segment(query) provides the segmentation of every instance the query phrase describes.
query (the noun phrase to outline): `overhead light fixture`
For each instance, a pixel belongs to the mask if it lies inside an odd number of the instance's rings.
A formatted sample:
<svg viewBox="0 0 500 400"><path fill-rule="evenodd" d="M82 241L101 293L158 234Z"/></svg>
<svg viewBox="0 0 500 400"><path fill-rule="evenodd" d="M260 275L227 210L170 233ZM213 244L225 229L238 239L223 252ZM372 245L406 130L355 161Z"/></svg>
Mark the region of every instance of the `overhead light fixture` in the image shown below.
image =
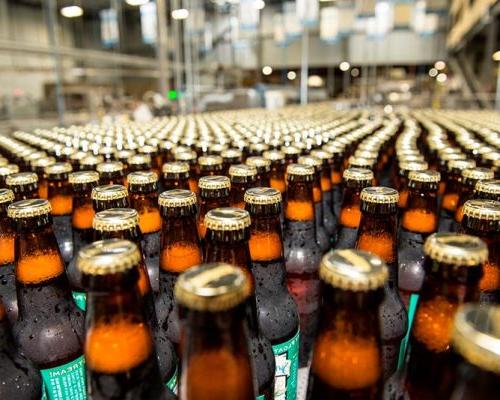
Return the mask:
<svg viewBox="0 0 500 400"><path fill-rule="evenodd" d="M307 82L309 87L322 87L324 83L324 82L323 78L317 75L310 75Z"/></svg>
<svg viewBox="0 0 500 400"><path fill-rule="evenodd" d="M500 61L500 50L498 51L496 51L492 56L493 60L496 61Z"/></svg>
<svg viewBox="0 0 500 400"><path fill-rule="evenodd" d="M181 8L183 9L177 9L172 11L171 14L172 18L176 20L182 20L187 19L189 15L189 11L187 9Z"/></svg>
<svg viewBox="0 0 500 400"><path fill-rule="evenodd" d="M447 79L447 75L445 73L441 73L437 75L436 80L440 83L445 83Z"/></svg>
<svg viewBox="0 0 500 400"><path fill-rule="evenodd" d="M296 79L297 75L295 71L289 71L287 74L287 78L292 81Z"/></svg>
<svg viewBox="0 0 500 400"><path fill-rule="evenodd" d="M351 72L351 76L354 77L358 77L360 74L360 72L358 68L352 68Z"/></svg>
<svg viewBox="0 0 500 400"><path fill-rule="evenodd" d="M446 67L446 63L443 61L437 61L434 65L435 68L440 71L445 69Z"/></svg>
<svg viewBox="0 0 500 400"><path fill-rule="evenodd" d="M431 68L428 73L430 77L434 77L433 78L437 76L438 74L438 70L435 68Z"/></svg>
<svg viewBox="0 0 500 400"><path fill-rule="evenodd" d="M83 10L80 6L76 5L71 5L73 6L67 6L60 9L60 12L63 17L70 18L74 18L79 17L83 15Z"/></svg>
<svg viewBox="0 0 500 400"><path fill-rule="evenodd" d="M255 8L259 10L261 10L265 8L265 4L266 5L264 0L255 0L254 5Z"/></svg>
<svg viewBox="0 0 500 400"><path fill-rule="evenodd" d="M267 76L272 74L273 70L272 67L268 66L264 66L262 69L262 74Z"/></svg>
<svg viewBox="0 0 500 400"><path fill-rule="evenodd" d="M146 4L149 3L149 0L125 0L128 5L133 6L141 6Z"/></svg>
<svg viewBox="0 0 500 400"><path fill-rule="evenodd" d="M350 63L346 61L344 61L340 63L339 67L341 71L345 72L349 70L350 68Z"/></svg>

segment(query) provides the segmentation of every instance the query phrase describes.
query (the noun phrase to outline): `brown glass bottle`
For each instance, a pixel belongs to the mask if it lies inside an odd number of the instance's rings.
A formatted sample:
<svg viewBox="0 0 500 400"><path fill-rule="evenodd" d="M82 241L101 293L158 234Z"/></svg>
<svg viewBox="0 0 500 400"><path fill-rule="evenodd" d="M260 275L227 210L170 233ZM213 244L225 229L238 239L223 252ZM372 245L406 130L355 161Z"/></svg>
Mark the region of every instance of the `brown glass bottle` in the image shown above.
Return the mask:
<svg viewBox="0 0 500 400"><path fill-rule="evenodd" d="M47 199L48 195L48 185L47 178L45 172L45 168L49 166L54 164L57 160L53 157L43 157L35 160L31 163L32 171L36 173L38 177L38 197L45 199Z"/></svg>
<svg viewBox="0 0 500 400"><path fill-rule="evenodd" d="M79 160L79 170L82 171L86 171L90 170L95 171L97 167L97 165L105 161L103 156L96 155L90 154Z"/></svg>
<svg viewBox="0 0 500 400"><path fill-rule="evenodd" d="M234 148L230 148L222 151L220 154L223 160L223 169L222 174L227 176L229 171L229 168L233 165L241 164L243 160L243 154L241 150Z"/></svg>
<svg viewBox="0 0 500 400"><path fill-rule="evenodd" d="M6 187L10 189L14 192L16 202L17 201L29 199L33 199L38 197L38 178L36 173L26 172L22 172L18 173L7 175L6 182Z"/></svg>
<svg viewBox="0 0 500 400"><path fill-rule="evenodd" d="M71 218L72 220L73 198L71 187L68 180L68 175L72 172L72 168L70 163L56 163L45 168L45 174L47 178L48 188L48 194L47 198L51 205L52 212L54 233L56 237L61 255L66 266L73 257L73 248L72 227Z"/></svg>
<svg viewBox="0 0 500 400"><path fill-rule="evenodd" d="M255 183L255 187L270 187L270 179L271 163L269 160L259 156L254 156L246 158L246 165L256 168L257 174Z"/></svg>
<svg viewBox="0 0 500 400"><path fill-rule="evenodd" d="M498 383L500 376L498 347L500 349L500 329L498 323L500 316L498 307L488 307L476 305L464 305L457 313L454 320L452 338L452 347L462 362L458 369L457 378L450 399L455 400L488 400L500 397L500 390Z"/></svg>
<svg viewBox="0 0 500 400"><path fill-rule="evenodd" d="M99 185L105 185L115 184L124 185L125 167L121 161L106 161L108 162L101 163L96 166L96 170L99 174Z"/></svg>
<svg viewBox="0 0 500 400"><path fill-rule="evenodd" d="M179 398L183 400L216 399L235 400L254 400L257 393L250 354L249 331L247 321L247 300L251 292L251 284L244 273L239 269L226 264L216 263L192 268L180 276L175 287L175 297L179 307L179 313L182 320L182 340L183 344L182 371L179 394Z"/></svg>
<svg viewBox="0 0 500 400"><path fill-rule="evenodd" d="M157 352L161 376L164 382L172 389L176 381L176 361L175 352L171 343L167 338L164 330L159 325L156 313L153 294L141 246L141 234L139 226L139 217L138 213L135 209L127 208L114 208L96 213L93 223L95 240L118 239L130 240L135 243L141 254L141 259L136 263L139 270L139 279L137 283L139 291L143 304L145 316L153 335Z"/></svg>
<svg viewBox="0 0 500 400"><path fill-rule="evenodd" d="M139 224L142 235L141 244L153 291L158 292L158 282L160 246L160 236L162 223L158 203L158 178L155 172L150 171L148 172L136 172L129 174L127 178L131 207L137 210L139 214Z"/></svg>
<svg viewBox="0 0 500 400"><path fill-rule="evenodd" d="M399 193L399 198L398 207L401 213L406 207L408 201L409 189L408 185L409 181L409 173L413 171L424 171L428 169L428 164L424 161L417 162L413 161L411 162L404 162L399 164L399 175L396 187Z"/></svg>
<svg viewBox="0 0 500 400"><path fill-rule="evenodd" d="M362 190L360 197L360 207L362 215L355 245L356 249L372 252L378 256L386 263L389 270L389 276L384 288L385 297L380 308L379 314L381 329L383 356L383 367L384 377L388 378L396 371L401 341L406 334L408 322L406 310L399 293L398 286L397 220L397 207L399 198L397 190L385 187L368 187Z"/></svg>
<svg viewBox="0 0 500 400"><path fill-rule="evenodd" d="M271 169L269 173L270 182L269 183L270 187L279 190L283 195L286 191L285 168L285 155L281 151L275 150L271 150L263 153L263 157L271 162Z"/></svg>
<svg viewBox="0 0 500 400"><path fill-rule="evenodd" d="M162 165L162 186L160 192L173 189L189 189L189 164L182 162L169 162Z"/></svg>
<svg viewBox="0 0 500 400"><path fill-rule="evenodd" d="M333 142L326 145L322 148L333 155L332 160L330 176L331 180L332 190L332 204L334 216L338 217L340 210L342 199L343 191L343 187L342 180L344 168L343 169L344 151L344 147L340 145L340 143Z"/></svg>
<svg viewBox="0 0 500 400"><path fill-rule="evenodd" d="M150 171L152 168L152 160L150 156L146 154L135 154L127 159L128 169L128 173L134 172L145 171ZM126 181L125 184L126 187Z"/></svg>
<svg viewBox="0 0 500 400"><path fill-rule="evenodd" d="M159 202L162 219L161 248L159 282L159 292L156 298L156 307L158 320L161 328L165 331L168 338L176 347L179 354L179 322L174 297L174 286L179 275L191 267L202 263L202 254L196 221L197 203L196 195L192 191L181 189L171 189L160 194Z"/></svg>
<svg viewBox="0 0 500 400"><path fill-rule="evenodd" d="M479 237L485 242L488 248L488 258L483 265L483 275L479 283L480 295L480 303L487 303L496 304L500 303L500 202L493 200L478 199L467 201L463 208L464 215L461 226L461 232Z"/></svg>
<svg viewBox="0 0 500 400"><path fill-rule="evenodd" d="M210 210L220 207L225 207L229 206L230 186L230 181L228 177L222 176L212 176L208 177L204 177L199 180L200 197L199 206L200 206L197 219L198 233L201 240L203 241L205 237L206 229L204 222L205 214Z"/></svg>
<svg viewBox="0 0 500 400"><path fill-rule="evenodd" d="M111 208L126 208L130 206L128 191L126 187L122 185L101 185L93 188L91 192L91 196L94 212L99 212Z"/></svg>
<svg viewBox="0 0 500 400"><path fill-rule="evenodd" d="M473 197L474 189L478 181L493 179L494 177L493 171L485 168L475 167L477 168L466 169L462 171L462 178L461 182L459 198L455 212L455 222L457 223L457 227L459 226L462 220L463 216L463 206L465 202Z"/></svg>
<svg viewBox="0 0 500 400"><path fill-rule="evenodd" d="M157 176L161 175L160 174L162 164L161 163L161 156L159 151L157 147L149 144L142 146L138 149L138 150L140 154L146 155L150 157L151 161L151 170L156 173Z"/></svg>
<svg viewBox="0 0 500 400"><path fill-rule="evenodd" d="M204 262L210 263L217 262L224 262L238 267L246 274L251 286L251 294L247 302L248 306L247 316L249 327L250 352L255 369L259 399L274 399L274 391L275 361L270 341L264 336L259 324L255 293L255 281L251 271L251 262L249 249L250 215L246 210L226 207L214 209L208 212L205 217L206 233L204 255Z"/></svg>
<svg viewBox="0 0 500 400"><path fill-rule="evenodd" d="M373 177L373 172L369 170L357 168L349 168L344 171L343 175L344 185L342 202L338 217L336 241L333 247L335 249L347 249L355 247L357 232L361 218L360 203L360 196L362 189L372 185Z"/></svg>
<svg viewBox="0 0 500 400"><path fill-rule="evenodd" d="M286 145L288 146L282 146L280 150L284 153L285 157L285 171L289 164L297 163L297 162L301 152L298 148L290 145Z"/></svg>
<svg viewBox="0 0 500 400"><path fill-rule="evenodd" d="M14 200L14 193L9 189L0 189L0 300L6 308L4 310L11 324L17 320L18 311L14 267L15 234L10 220L7 215L7 208Z"/></svg>
<svg viewBox="0 0 500 400"><path fill-rule="evenodd" d="M323 285L320 323L315 342L308 391L308 400L339 399L382 399L383 373L381 335L378 316L378 311L384 297L383 288L388 276L387 267L379 257L364 251L344 249L328 253L321 262L319 272Z"/></svg>
<svg viewBox="0 0 500 400"><path fill-rule="evenodd" d="M145 315L139 289L141 254L136 244L126 240L113 239L98 241L82 249L78 256L77 263L85 286L89 288L88 309L86 316L85 358L87 365L87 393L90 398L98 400L119 399L129 400L138 399L167 399L167 390L162 383L156 356L153 337Z"/></svg>
<svg viewBox="0 0 500 400"><path fill-rule="evenodd" d="M426 257L424 264L426 274L422 288L411 335L407 387L411 398L420 399L439 399L448 398L454 382L454 370L456 363L453 359L450 351L452 323L457 309L462 303L478 301L479 295L478 285L482 274L482 264L487 258L487 247L480 239L471 236L448 233L436 233L428 237L423 247Z"/></svg>
<svg viewBox="0 0 500 400"><path fill-rule="evenodd" d="M488 180L478 181L475 186L473 193L472 198L477 199L487 199L491 200L500 201L500 179L492 179Z"/></svg>
<svg viewBox="0 0 500 400"><path fill-rule="evenodd" d="M298 164L290 164L287 168L287 191L286 195L284 235L285 253L285 262L287 273L287 281L288 287L298 306L299 311L301 331L300 352L300 366L307 365L317 325L319 302L319 280L317 272L321 256L321 250L317 244L313 192L314 169L309 166Z"/></svg>
<svg viewBox="0 0 500 400"><path fill-rule="evenodd" d="M189 178L189 189L199 195L198 182L197 161L197 157L196 152L192 151L184 151L182 152L175 152L175 160L177 161L184 162L188 163L190 167Z"/></svg>
<svg viewBox="0 0 500 400"><path fill-rule="evenodd" d="M198 157L198 166L199 170L198 174L199 178L207 176L214 176L221 175L223 168L223 160L221 156L215 155L209 155L205 156Z"/></svg>
<svg viewBox="0 0 500 400"><path fill-rule="evenodd" d="M8 215L12 220L16 231L15 244L15 272L19 314L13 328L14 337L23 354L34 363L41 372L49 400L62 394L63 398L72 392L72 399L86 400L83 351L84 317L73 301L64 269L64 265L52 227L51 207L49 201L42 199L30 199L12 203L8 208Z"/></svg>
<svg viewBox="0 0 500 400"><path fill-rule="evenodd" d="M246 191L250 188L256 186L257 170L256 168L243 164L237 164L230 167L228 172L231 182L230 196L229 205L232 207L241 208L245 208L244 196Z"/></svg>
<svg viewBox="0 0 500 400"><path fill-rule="evenodd" d="M6 181L7 177L10 175L15 174L19 172L19 168L17 165L13 164L7 164L7 165L0 167L0 188L7 188Z"/></svg>

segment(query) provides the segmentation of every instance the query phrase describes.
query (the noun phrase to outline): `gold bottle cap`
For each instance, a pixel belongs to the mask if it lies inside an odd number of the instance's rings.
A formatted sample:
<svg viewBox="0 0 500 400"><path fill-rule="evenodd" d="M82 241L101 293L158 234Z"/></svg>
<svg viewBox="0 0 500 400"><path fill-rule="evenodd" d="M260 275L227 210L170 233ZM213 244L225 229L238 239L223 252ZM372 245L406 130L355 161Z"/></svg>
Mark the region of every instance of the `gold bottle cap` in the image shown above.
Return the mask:
<svg viewBox="0 0 500 400"><path fill-rule="evenodd" d="M493 179L494 177L494 172L491 170L486 168L476 167L477 168L472 168L463 170L461 174L464 179L479 180Z"/></svg>
<svg viewBox="0 0 500 400"><path fill-rule="evenodd" d="M113 231L121 231L135 228L139 223L139 217L138 213L135 209L127 208L113 208L96 213L93 219L93 228L98 231L110 232Z"/></svg>
<svg viewBox="0 0 500 400"><path fill-rule="evenodd" d="M84 156L79 162L80 166L84 168L88 166L96 166L104 161L104 157L101 156L89 155Z"/></svg>
<svg viewBox="0 0 500 400"><path fill-rule="evenodd" d="M299 164L307 165L312 167L316 170L314 171L318 171L321 169L322 165L322 161L320 158L310 155L306 155L308 156L301 156L297 159Z"/></svg>
<svg viewBox="0 0 500 400"><path fill-rule="evenodd" d="M475 160L465 159L463 160L452 160L448 162L447 167L448 165L448 170L453 171L460 172L466 169L474 168L476 165Z"/></svg>
<svg viewBox="0 0 500 400"><path fill-rule="evenodd" d="M72 184L81 184L94 183L99 181L99 175L97 172L93 171L81 171L77 172L74 172L69 174L68 179L69 183Z"/></svg>
<svg viewBox="0 0 500 400"><path fill-rule="evenodd" d="M332 153L325 150L313 150L312 152L311 150L311 155L318 158L322 160L323 164L327 163L333 158L333 154Z"/></svg>
<svg viewBox="0 0 500 400"><path fill-rule="evenodd" d="M7 186L18 186L23 185L34 184L38 182L38 177L36 173L28 172L22 172L13 174L7 176L6 181Z"/></svg>
<svg viewBox="0 0 500 400"><path fill-rule="evenodd" d="M314 167L310 166L311 165L297 164L289 164L287 167L286 172L288 176L294 175L297 176L307 176L311 177L313 176L315 172Z"/></svg>
<svg viewBox="0 0 500 400"><path fill-rule="evenodd" d="M223 208L218 208L208 211L204 218L204 222L207 229L219 231L232 231L244 229L250 226L251 224L250 214L245 210L237 208L227 207L221 207Z"/></svg>
<svg viewBox="0 0 500 400"><path fill-rule="evenodd" d="M135 154L135 152L131 150L128 150L124 149L122 150L116 151L114 154L114 155L116 159L127 161L126 160Z"/></svg>
<svg viewBox="0 0 500 400"><path fill-rule="evenodd" d="M34 160L31 162L31 166L34 168L41 168L45 169L48 166L52 165L56 163L56 159L53 157L43 157Z"/></svg>
<svg viewBox="0 0 500 400"><path fill-rule="evenodd" d="M152 145L145 145L140 148L139 147L139 152L143 154L151 155L155 155L158 151L157 147Z"/></svg>
<svg viewBox="0 0 500 400"><path fill-rule="evenodd" d="M251 284L241 269L228 264L218 263L213 263L193 267L188 270L179 276L174 289L175 297L178 303L188 308L199 311L217 312L227 310L235 307L240 304L250 296L251 290Z"/></svg>
<svg viewBox="0 0 500 400"><path fill-rule="evenodd" d="M89 155L87 152L81 151L77 151L70 156L70 160L74 161L78 161L78 162Z"/></svg>
<svg viewBox="0 0 500 400"><path fill-rule="evenodd" d="M200 167L206 167L217 166L222 165L223 161L222 157L217 155L209 155L207 156L202 156L198 158L198 163Z"/></svg>
<svg viewBox="0 0 500 400"><path fill-rule="evenodd" d="M0 204L9 203L13 201L15 197L13 191L9 189L0 189Z"/></svg>
<svg viewBox="0 0 500 400"><path fill-rule="evenodd" d="M382 287L388 278L388 269L385 263L377 256L371 253L359 250L351 249L332 251L323 256L319 269L319 275L322 280L331 286L345 290L358 291L364 291L373 290Z"/></svg>
<svg viewBox="0 0 500 400"><path fill-rule="evenodd" d="M367 169L361 168L349 168L344 170L343 175L343 179L345 180L362 181L371 181L374 179L374 175L373 171Z"/></svg>
<svg viewBox="0 0 500 400"><path fill-rule="evenodd" d="M0 176L4 176L4 177L8 176L12 174L15 174L19 172L19 167L15 164L8 164L8 165L0 167Z"/></svg>
<svg viewBox="0 0 500 400"><path fill-rule="evenodd" d="M195 161L197 157L196 152L187 150L189 151L185 151L177 152L175 154L175 160L178 161L182 161L191 162Z"/></svg>
<svg viewBox="0 0 500 400"><path fill-rule="evenodd" d="M224 149L220 154L221 156L224 160L233 159L238 159L242 157L242 151L238 149L234 148Z"/></svg>
<svg viewBox="0 0 500 400"><path fill-rule="evenodd" d="M248 165L242 164L238 164L236 165L231 165L228 173L230 177L250 177L255 176L257 175L257 171L256 167Z"/></svg>
<svg viewBox="0 0 500 400"><path fill-rule="evenodd" d="M383 204L387 204L398 203L399 197L398 191L392 188L381 186L373 186L362 189L360 196L361 201L372 203Z"/></svg>
<svg viewBox="0 0 500 400"><path fill-rule="evenodd" d="M500 180L496 179L492 179L488 180L481 180L476 183L475 187L475 191L479 193L483 193L500 195Z"/></svg>
<svg viewBox="0 0 500 400"><path fill-rule="evenodd" d="M473 200L469 200L465 202L463 208L463 212L465 216L470 217L477 219L493 221L500 221L500 201L481 199L475 199Z"/></svg>
<svg viewBox="0 0 500 400"><path fill-rule="evenodd" d="M102 173L111 173L120 172L124 170L124 164L120 161L109 161L107 162L101 163L96 166L96 171L101 174Z"/></svg>
<svg viewBox="0 0 500 400"><path fill-rule="evenodd" d="M137 245L131 241L118 239L109 239L94 242L82 248L78 254L76 263L78 268L82 273L90 275L105 275L123 272L127 271L135 267L141 260L141 254Z"/></svg>
<svg viewBox="0 0 500 400"><path fill-rule="evenodd" d="M483 241L476 237L468 235L441 232L433 234L427 238L424 244L424 250L425 254L436 262L454 265L465 266L475 266L486 261L488 256L488 251L487 247Z"/></svg>
<svg viewBox="0 0 500 400"><path fill-rule="evenodd" d="M8 217L13 218L30 218L48 214L52 213L50 204L48 200L42 199L28 199L19 201L13 203L8 206L7 213Z"/></svg>
<svg viewBox="0 0 500 400"><path fill-rule="evenodd" d="M441 179L441 175L439 172L431 170L426 170L422 171L410 171L408 177L410 181L426 183L439 183Z"/></svg>
<svg viewBox="0 0 500 400"><path fill-rule="evenodd" d="M177 174L188 173L190 168L189 169L189 164L182 162L169 162L162 165L162 172L165 174Z"/></svg>
<svg viewBox="0 0 500 400"><path fill-rule="evenodd" d="M72 167L70 163L66 162L58 162L46 167L45 168L45 172L49 177L57 175L68 174L72 171Z"/></svg>
<svg viewBox="0 0 500 400"><path fill-rule="evenodd" d="M211 190L225 189L229 189L231 185L229 177L224 176L216 175L214 176L206 176L199 179L198 185L200 189Z"/></svg>
<svg viewBox="0 0 500 400"><path fill-rule="evenodd" d="M475 304L467 304L460 307L455 316L452 333L452 344L455 350L460 354L470 363L482 369L496 374L500 374L500 307L491 305L487 306Z"/></svg>
<svg viewBox="0 0 500 400"><path fill-rule="evenodd" d="M256 167L258 170L263 169L269 171L271 166L271 161L262 157L258 156L254 156L252 157L248 157L246 160L246 165Z"/></svg>
<svg viewBox="0 0 500 400"><path fill-rule="evenodd" d="M133 172L127 175L127 179L129 186L134 185L142 185L153 184L157 182L158 182L158 177L155 172L151 171L140 171L138 172Z"/></svg>
<svg viewBox="0 0 500 400"><path fill-rule="evenodd" d="M92 189L91 196L91 200L101 201L105 201L114 200L127 197L128 196L128 192L126 187L122 185L100 185Z"/></svg>
<svg viewBox="0 0 500 400"><path fill-rule="evenodd" d="M265 151L262 155L264 158L272 162L277 161L281 161L285 159L285 155L282 151L276 150L268 150L270 151Z"/></svg>
<svg viewBox="0 0 500 400"><path fill-rule="evenodd" d="M188 190L182 189L173 189L162 192L159 196L159 201L158 199L159 206L163 207L172 208L189 206L193 206L197 204L197 199L196 194Z"/></svg>
<svg viewBox="0 0 500 400"><path fill-rule="evenodd" d="M283 146L282 145L281 150L285 155L298 155L302 152L297 147L293 146Z"/></svg>
<svg viewBox="0 0 500 400"><path fill-rule="evenodd" d="M282 200L282 196L280 191L273 188L258 187L254 188L251 188L246 191L244 195L244 199L245 203L249 204L258 205L263 205L280 204Z"/></svg>
<svg viewBox="0 0 500 400"><path fill-rule="evenodd" d="M403 162L399 164L399 167L401 171L409 172L418 171L424 171L428 169L428 163L424 161L422 162L418 162L414 161L412 162Z"/></svg>
<svg viewBox="0 0 500 400"><path fill-rule="evenodd" d="M348 162L348 164L351 168L351 166L356 167L363 167L371 169L374 165L375 163L375 159L368 159L359 157L351 156L350 155Z"/></svg>
<svg viewBox="0 0 500 400"><path fill-rule="evenodd" d="M151 163L151 158L149 155L145 154L135 154L128 158L127 163L130 165L147 165Z"/></svg>

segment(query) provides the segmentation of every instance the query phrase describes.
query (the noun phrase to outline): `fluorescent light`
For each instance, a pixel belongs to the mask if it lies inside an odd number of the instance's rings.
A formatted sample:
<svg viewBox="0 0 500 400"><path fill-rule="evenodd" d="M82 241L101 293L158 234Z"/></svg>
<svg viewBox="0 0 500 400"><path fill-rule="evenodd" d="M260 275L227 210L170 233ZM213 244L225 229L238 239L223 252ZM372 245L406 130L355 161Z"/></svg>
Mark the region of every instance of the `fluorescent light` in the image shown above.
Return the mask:
<svg viewBox="0 0 500 400"><path fill-rule="evenodd" d="M350 68L350 63L346 61L344 61L340 63L339 67L341 71L345 72L349 70Z"/></svg>
<svg viewBox="0 0 500 400"><path fill-rule="evenodd" d="M496 61L500 61L500 50L498 51L496 51L492 56L493 60Z"/></svg>
<svg viewBox="0 0 500 400"><path fill-rule="evenodd" d="M146 4L150 1L148 0L125 0L128 5L133 6L141 6Z"/></svg>
<svg viewBox="0 0 500 400"><path fill-rule="evenodd" d="M297 75L295 71L289 71L287 74L287 78L292 81L296 79Z"/></svg>
<svg viewBox="0 0 500 400"><path fill-rule="evenodd" d="M264 75L271 75L273 71L272 67L268 66L264 66L262 69L263 76Z"/></svg>
<svg viewBox="0 0 500 400"><path fill-rule="evenodd" d="M177 9L172 11L171 14L172 18L176 20L182 20L187 19L189 15L189 11L187 9L181 8L183 9Z"/></svg>
<svg viewBox="0 0 500 400"><path fill-rule="evenodd" d="M254 5L256 9L261 10L266 7L264 6L266 5L264 0L255 0Z"/></svg>
<svg viewBox="0 0 500 400"><path fill-rule="evenodd" d="M446 63L443 61L438 61L434 64L434 68L435 68L439 71L444 70L446 67Z"/></svg>
<svg viewBox="0 0 500 400"><path fill-rule="evenodd" d="M436 79L439 83L443 83L446 82L447 78L447 75L445 73L441 73L437 75Z"/></svg>
<svg viewBox="0 0 500 400"><path fill-rule="evenodd" d="M436 77L438 74L438 70L435 68L431 68L428 73L430 77Z"/></svg>
<svg viewBox="0 0 500 400"><path fill-rule="evenodd" d="M83 10L80 6L74 5L72 6L67 6L60 9L60 11L61 15L67 18L74 18L79 17L83 15Z"/></svg>

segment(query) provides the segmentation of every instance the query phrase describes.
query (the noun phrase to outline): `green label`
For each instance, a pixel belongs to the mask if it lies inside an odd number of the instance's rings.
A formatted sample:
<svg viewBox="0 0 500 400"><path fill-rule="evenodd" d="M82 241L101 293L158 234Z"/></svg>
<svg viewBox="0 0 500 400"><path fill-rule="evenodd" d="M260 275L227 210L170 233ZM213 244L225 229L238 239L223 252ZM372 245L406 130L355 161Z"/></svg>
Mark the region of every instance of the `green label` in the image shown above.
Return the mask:
<svg viewBox="0 0 500 400"><path fill-rule="evenodd" d="M85 311L86 309L86 294L85 292L81 292L73 291L72 294L73 299L77 306L80 310Z"/></svg>
<svg viewBox="0 0 500 400"><path fill-rule="evenodd" d="M166 383L166 386L175 394L177 394L178 386L177 388L178 380L178 370L176 366L176 369L173 375L170 380Z"/></svg>
<svg viewBox="0 0 500 400"><path fill-rule="evenodd" d="M297 393L298 366L299 358L299 340L300 334L298 330L296 335L286 342L278 344L273 346L273 352L275 356L276 367L275 378L274 400L295 400Z"/></svg>
<svg viewBox="0 0 500 400"><path fill-rule="evenodd" d="M266 400L265 397L265 395L260 395L256 397L256 400Z"/></svg>
<svg viewBox="0 0 500 400"><path fill-rule="evenodd" d="M49 400L86 400L85 370L85 366L84 355L66 364L48 369L44 369L40 371L42 376L44 386L46 393L46 398Z"/></svg>

